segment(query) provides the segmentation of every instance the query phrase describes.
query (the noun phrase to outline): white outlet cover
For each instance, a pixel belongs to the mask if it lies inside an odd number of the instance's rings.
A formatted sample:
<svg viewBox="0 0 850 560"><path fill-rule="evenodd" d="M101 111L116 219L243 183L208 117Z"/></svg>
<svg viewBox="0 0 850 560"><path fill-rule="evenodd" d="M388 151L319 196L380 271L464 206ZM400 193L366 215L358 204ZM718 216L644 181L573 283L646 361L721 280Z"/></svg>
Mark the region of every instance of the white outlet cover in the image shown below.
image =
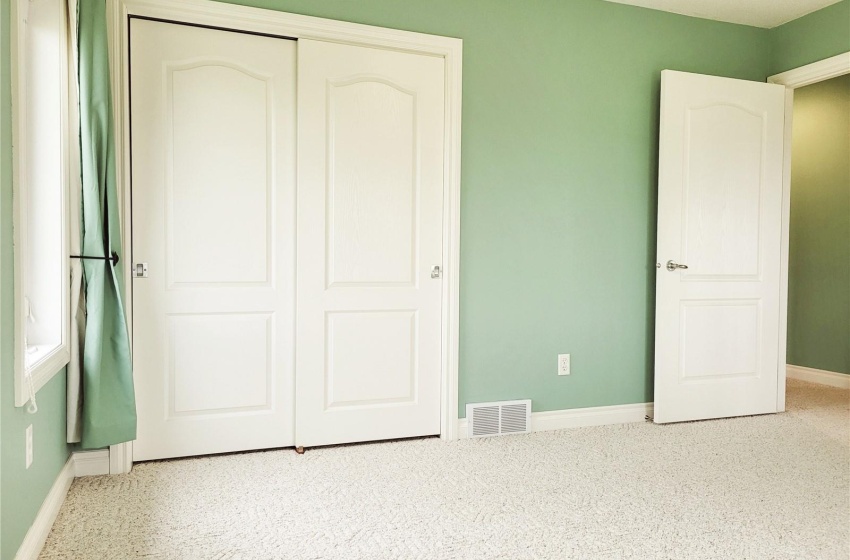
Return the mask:
<svg viewBox="0 0 850 560"><path fill-rule="evenodd" d="M570 354L558 354L558 376L565 376L571 374L570 367Z"/></svg>

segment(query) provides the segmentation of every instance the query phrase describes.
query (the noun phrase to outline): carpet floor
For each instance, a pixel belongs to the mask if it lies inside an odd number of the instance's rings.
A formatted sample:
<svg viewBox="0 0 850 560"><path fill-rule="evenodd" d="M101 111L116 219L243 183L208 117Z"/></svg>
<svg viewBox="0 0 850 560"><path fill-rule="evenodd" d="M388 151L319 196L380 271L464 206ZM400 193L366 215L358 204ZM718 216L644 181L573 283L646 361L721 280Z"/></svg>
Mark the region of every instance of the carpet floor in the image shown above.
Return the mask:
<svg viewBox="0 0 850 560"><path fill-rule="evenodd" d="M304 456L282 450L137 464L130 475L76 479L44 548L42 559L427 559L850 559L850 391L788 380L788 413L660 426L649 423L595 427L447 443L433 438L308 450Z"/></svg>

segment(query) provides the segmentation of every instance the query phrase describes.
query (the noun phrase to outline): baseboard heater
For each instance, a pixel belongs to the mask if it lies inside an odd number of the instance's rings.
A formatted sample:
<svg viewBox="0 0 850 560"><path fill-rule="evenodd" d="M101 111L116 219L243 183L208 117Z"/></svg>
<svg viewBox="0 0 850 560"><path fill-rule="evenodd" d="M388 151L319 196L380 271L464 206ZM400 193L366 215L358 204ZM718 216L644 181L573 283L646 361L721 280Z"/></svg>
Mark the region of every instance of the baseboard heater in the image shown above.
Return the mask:
<svg viewBox="0 0 850 560"><path fill-rule="evenodd" d="M531 426L531 399L520 400L466 404L466 416L468 423L468 438L504 435L523 433L529 433Z"/></svg>

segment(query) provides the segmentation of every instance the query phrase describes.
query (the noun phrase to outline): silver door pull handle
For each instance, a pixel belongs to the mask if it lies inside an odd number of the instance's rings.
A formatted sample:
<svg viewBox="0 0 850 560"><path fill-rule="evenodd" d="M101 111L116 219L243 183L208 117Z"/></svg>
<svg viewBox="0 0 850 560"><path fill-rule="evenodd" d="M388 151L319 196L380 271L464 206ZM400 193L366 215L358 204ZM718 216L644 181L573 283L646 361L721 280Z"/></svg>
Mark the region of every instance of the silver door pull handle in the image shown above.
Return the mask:
<svg viewBox="0 0 850 560"><path fill-rule="evenodd" d="M442 271L440 266L438 265L434 265L431 270L431 278L433 279L437 279L441 277L441 275Z"/></svg>
<svg viewBox="0 0 850 560"><path fill-rule="evenodd" d="M678 269L688 269L688 266L683 264L678 264L671 260L667 260L666 267L668 271L674 271Z"/></svg>

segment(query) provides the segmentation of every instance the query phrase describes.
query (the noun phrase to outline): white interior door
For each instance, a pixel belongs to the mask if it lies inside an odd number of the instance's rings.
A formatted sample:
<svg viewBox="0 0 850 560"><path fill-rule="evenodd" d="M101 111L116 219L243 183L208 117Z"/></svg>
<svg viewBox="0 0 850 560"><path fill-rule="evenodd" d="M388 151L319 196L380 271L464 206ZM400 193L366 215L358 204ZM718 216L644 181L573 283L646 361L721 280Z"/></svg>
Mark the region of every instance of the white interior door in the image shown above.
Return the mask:
<svg viewBox="0 0 850 560"><path fill-rule="evenodd" d="M147 278L133 278L134 372L138 405L138 438L133 447L134 461L293 445L294 437L294 386L295 82L296 45L295 41L152 21L131 20L131 96L133 252L134 263L147 262Z"/></svg>
<svg viewBox="0 0 850 560"><path fill-rule="evenodd" d="M296 417L296 445L309 446L438 434L440 427L442 278L432 278L432 266L442 266L443 137L444 123L444 59L436 57L300 39L298 113L299 120L297 274L298 279Z"/></svg>
<svg viewBox="0 0 850 560"><path fill-rule="evenodd" d="M785 90L782 86L670 71L662 72L658 218L656 328L654 420L661 423L777 412L780 328L780 261ZM683 266L667 270L667 263Z"/></svg>

